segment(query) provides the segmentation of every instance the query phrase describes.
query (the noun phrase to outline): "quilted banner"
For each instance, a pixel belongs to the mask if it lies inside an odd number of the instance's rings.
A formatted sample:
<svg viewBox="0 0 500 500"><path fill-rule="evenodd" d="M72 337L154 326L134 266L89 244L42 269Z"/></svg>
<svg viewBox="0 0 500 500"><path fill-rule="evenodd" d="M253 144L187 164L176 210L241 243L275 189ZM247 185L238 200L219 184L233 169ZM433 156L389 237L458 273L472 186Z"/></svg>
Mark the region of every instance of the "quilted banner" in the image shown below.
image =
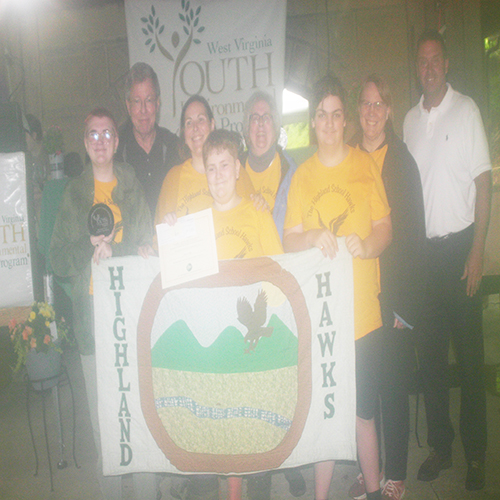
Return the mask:
<svg viewBox="0 0 500 500"><path fill-rule="evenodd" d="M110 475L134 472L241 473L296 466L328 459L356 460L352 260L342 244L341 251L334 260L325 259L317 248L300 253L254 259L221 261L219 274L162 290L158 259L136 257L114 258L93 266L98 396L104 474Z"/></svg>

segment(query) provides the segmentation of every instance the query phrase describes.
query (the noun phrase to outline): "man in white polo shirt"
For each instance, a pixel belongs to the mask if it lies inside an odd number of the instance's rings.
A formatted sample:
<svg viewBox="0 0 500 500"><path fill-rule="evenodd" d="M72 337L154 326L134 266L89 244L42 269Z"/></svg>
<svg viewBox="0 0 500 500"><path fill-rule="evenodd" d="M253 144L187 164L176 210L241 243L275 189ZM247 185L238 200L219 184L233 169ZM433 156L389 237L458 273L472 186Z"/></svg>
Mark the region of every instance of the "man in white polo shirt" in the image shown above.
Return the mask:
<svg viewBox="0 0 500 500"><path fill-rule="evenodd" d="M420 364L423 377L430 454L418 471L418 480L430 481L438 477L440 471L452 467L451 452L454 433L449 414L448 354L450 335L453 341L459 369L461 390L460 433L468 466L465 486L467 490L483 489L485 481L486 421L486 400L482 370L484 358L482 328L482 303L478 291L481 281L484 248L489 219L491 191L491 166L486 138L479 110L473 100L454 90L446 81L448 62L444 40L437 31L427 31L420 38L417 45L417 74L423 90L423 95L419 103L407 113L404 124L404 138L419 167L423 188L428 244L428 274L427 306L422 319L419 348Z"/></svg>

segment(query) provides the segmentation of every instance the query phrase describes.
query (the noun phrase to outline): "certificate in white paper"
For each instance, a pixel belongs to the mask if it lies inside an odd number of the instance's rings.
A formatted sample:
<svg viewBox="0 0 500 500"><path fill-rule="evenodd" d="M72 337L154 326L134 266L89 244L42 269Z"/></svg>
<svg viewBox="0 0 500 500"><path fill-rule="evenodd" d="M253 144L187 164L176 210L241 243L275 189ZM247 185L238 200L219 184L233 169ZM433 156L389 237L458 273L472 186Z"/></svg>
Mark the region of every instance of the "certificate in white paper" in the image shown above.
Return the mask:
<svg viewBox="0 0 500 500"><path fill-rule="evenodd" d="M158 242L162 285L163 289L203 277L215 274L219 272L212 209L207 209L202 211L179 218L174 226L166 224L158 224L156 228Z"/></svg>

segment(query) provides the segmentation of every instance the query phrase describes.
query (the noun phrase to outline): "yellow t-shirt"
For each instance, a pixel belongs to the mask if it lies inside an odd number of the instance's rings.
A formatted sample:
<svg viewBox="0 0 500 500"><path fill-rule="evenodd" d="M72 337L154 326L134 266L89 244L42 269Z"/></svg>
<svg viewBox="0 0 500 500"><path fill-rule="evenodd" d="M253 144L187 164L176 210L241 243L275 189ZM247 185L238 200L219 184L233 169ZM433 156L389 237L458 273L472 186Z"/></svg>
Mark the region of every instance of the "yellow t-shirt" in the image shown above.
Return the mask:
<svg viewBox="0 0 500 500"><path fill-rule="evenodd" d="M382 171L388 147L387 143L381 148L376 150L370 153L371 156L379 168L380 174Z"/></svg>
<svg viewBox="0 0 500 500"><path fill-rule="evenodd" d="M278 153L276 153L274 158L268 168L261 172L254 171L250 166L248 160L246 161L245 169L249 176L256 191L256 192L261 193L269 205L271 212L273 210L277 193L281 178L281 161Z"/></svg>
<svg viewBox="0 0 500 500"><path fill-rule="evenodd" d="M120 208L115 204L112 198L112 192L117 184L117 180L116 177L113 181L107 182L101 182L94 178L94 205L101 203L108 205L112 212L114 217L115 233L113 240L116 243L121 242L123 236L122 217ZM91 276L89 290L89 294L93 296L93 281Z"/></svg>
<svg viewBox="0 0 500 500"><path fill-rule="evenodd" d="M167 213L175 211L178 217L197 212L211 207L213 202L208 186L206 175L196 171L192 165L192 159L188 159L183 164L173 167L168 173L163 183L157 205L155 220L155 224L159 224ZM248 197L255 192L251 181L244 169L240 169L240 176L236 186L238 194L242 197Z"/></svg>
<svg viewBox="0 0 500 500"><path fill-rule="evenodd" d="M372 222L387 216L390 212L384 188L377 165L368 154L357 149L349 148L349 152L345 160L336 167L326 167L320 162L317 153L299 167L292 179L288 197L287 211L285 221L285 230L302 224L304 232L312 229L327 228L338 236L346 236L355 232L364 240L372 231ZM379 281L377 275L377 259L366 259L354 258L353 263L355 339L359 339L382 325L378 299L379 289Z"/></svg>
<svg viewBox="0 0 500 500"><path fill-rule="evenodd" d="M377 165L381 174L382 172L386 154L387 153L388 145L386 144L381 148L376 150L370 153L369 153ZM380 263L378 258L377 260L377 274L379 285L380 287ZM361 150L358 144L355 148Z"/></svg>
<svg viewBox="0 0 500 500"><path fill-rule="evenodd" d="M120 209L114 202L112 198L112 192L117 184L117 178L110 182L102 182L94 179L94 200L93 204L103 203L109 206L113 214L115 227L116 229L113 242L118 243L122 241L123 234L122 217Z"/></svg>
<svg viewBox="0 0 500 500"><path fill-rule="evenodd" d="M280 238L271 215L268 211L263 212L257 211L250 200L244 199L234 208L226 211L219 211L212 209L218 257L220 260L238 258L249 258L281 254L283 250Z"/></svg>

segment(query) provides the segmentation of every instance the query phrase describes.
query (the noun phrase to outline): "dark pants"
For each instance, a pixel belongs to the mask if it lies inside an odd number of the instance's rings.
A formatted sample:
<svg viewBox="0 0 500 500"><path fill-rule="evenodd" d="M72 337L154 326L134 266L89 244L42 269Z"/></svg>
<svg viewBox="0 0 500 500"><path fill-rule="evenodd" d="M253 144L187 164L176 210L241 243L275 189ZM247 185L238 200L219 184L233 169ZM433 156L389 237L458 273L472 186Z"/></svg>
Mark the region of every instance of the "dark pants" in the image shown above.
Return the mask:
<svg viewBox="0 0 500 500"><path fill-rule="evenodd" d="M429 248L427 265L429 271L427 296L418 348L426 409L428 433L428 444L440 454L450 455L454 433L449 414L448 355L450 336L454 345L458 365L461 387L460 433L467 461L475 460L484 461L487 441L486 422L486 399L483 374L484 354L482 328L482 306L481 297L477 294L471 298L466 295L467 279L461 280L473 237L473 225L444 239L428 240Z"/></svg>
<svg viewBox="0 0 500 500"><path fill-rule="evenodd" d="M385 453L385 478L395 481L406 480L409 436L409 397L410 383L414 375L415 361L414 336L413 330L407 329L397 329L390 327L384 327L384 348L382 359L380 402Z"/></svg>

